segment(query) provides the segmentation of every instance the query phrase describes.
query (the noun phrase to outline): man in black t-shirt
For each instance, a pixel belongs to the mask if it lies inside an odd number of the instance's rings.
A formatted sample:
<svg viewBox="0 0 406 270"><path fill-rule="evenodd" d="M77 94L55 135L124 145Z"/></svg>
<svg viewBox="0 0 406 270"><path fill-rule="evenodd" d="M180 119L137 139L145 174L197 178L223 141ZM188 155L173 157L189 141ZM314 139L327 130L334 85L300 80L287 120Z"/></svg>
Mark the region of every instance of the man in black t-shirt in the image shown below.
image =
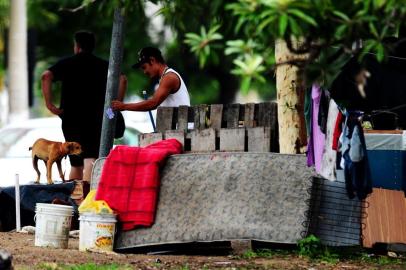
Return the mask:
<svg viewBox="0 0 406 270"><path fill-rule="evenodd" d="M108 62L92 54L95 44L95 38L92 32L80 31L74 34L74 55L60 60L42 74L42 90L47 108L53 113L61 117L62 121L62 129L66 141L75 141L81 144L83 152L81 156L70 156L71 168L69 179L82 179L90 182L91 171L93 163L98 156L99 149L105 97L108 68ZM61 97L59 109L52 102L52 82L61 81ZM127 83L126 77L121 74L118 99L123 100Z"/></svg>

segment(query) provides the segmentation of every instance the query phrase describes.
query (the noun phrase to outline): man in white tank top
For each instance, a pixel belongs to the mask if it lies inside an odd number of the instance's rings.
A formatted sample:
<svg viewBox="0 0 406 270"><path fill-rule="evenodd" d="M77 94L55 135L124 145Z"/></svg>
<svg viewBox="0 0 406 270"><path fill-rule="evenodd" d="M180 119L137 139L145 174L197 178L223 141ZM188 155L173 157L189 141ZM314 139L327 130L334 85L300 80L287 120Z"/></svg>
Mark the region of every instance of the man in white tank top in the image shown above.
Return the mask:
<svg viewBox="0 0 406 270"><path fill-rule="evenodd" d="M147 100L135 103L126 103L116 100L112 101L112 109L120 111L126 110L131 111L147 111L155 109L159 106L176 107L183 105L190 106L190 98L185 84L179 73L167 66L159 49L151 47L144 47L139 53L139 61L131 67L136 68L141 68L145 74L151 78L159 78L159 84L153 96Z"/></svg>

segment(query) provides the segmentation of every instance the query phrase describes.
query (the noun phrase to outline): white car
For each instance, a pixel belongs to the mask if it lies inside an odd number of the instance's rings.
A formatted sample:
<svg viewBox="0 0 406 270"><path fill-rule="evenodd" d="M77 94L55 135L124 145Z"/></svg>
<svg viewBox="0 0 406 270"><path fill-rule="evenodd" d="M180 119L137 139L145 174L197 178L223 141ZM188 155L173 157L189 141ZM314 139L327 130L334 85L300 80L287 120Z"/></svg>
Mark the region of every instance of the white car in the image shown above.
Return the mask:
<svg viewBox="0 0 406 270"><path fill-rule="evenodd" d="M61 120L57 117L51 117L47 118L42 118L32 119L16 123L10 124L0 129L0 187L12 186L15 185L16 173L18 176L20 185L27 184L31 184L36 180L37 176L32 164L31 153L28 148L39 138L43 138L55 141L65 141L61 129ZM134 126L132 122L126 120L126 129L124 135L121 139L115 140L114 144L138 146L138 135L140 132ZM39 159L38 164L41 175L40 183L46 183L46 170L44 162ZM62 164L62 168L65 173L65 179L68 179L70 168L69 157L63 159ZM52 177L55 183L61 181L56 164L53 165Z"/></svg>

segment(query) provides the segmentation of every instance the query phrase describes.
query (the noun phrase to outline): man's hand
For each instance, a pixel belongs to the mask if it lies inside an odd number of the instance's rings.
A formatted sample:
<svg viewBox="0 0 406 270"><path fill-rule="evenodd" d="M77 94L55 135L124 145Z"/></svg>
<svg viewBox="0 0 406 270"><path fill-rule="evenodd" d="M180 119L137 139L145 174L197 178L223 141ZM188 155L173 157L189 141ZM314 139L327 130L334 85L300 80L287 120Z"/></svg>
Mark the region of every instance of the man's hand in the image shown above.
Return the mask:
<svg viewBox="0 0 406 270"><path fill-rule="evenodd" d="M53 114L58 115L62 114L63 112L63 110L58 108L54 105L52 104L48 104L50 105L47 105L48 110L52 112Z"/></svg>
<svg viewBox="0 0 406 270"><path fill-rule="evenodd" d="M111 103L111 106L113 110L117 111L121 111L125 110L125 104L122 102L117 100L113 100Z"/></svg>

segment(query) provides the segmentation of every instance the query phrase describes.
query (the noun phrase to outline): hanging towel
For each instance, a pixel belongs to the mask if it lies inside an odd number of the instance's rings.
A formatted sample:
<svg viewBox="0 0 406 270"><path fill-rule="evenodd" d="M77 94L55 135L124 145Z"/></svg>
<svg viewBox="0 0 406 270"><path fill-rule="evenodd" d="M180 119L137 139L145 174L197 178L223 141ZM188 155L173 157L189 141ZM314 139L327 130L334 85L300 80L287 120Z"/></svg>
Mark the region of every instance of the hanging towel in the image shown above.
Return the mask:
<svg viewBox="0 0 406 270"><path fill-rule="evenodd" d="M320 171L320 175L324 178L332 181L336 180L336 163L337 151L333 150L332 147L333 142L334 132L337 116L339 112L337 105L332 98L329 105L327 121L326 128L326 137L325 144L323 152L322 162Z"/></svg>
<svg viewBox="0 0 406 270"><path fill-rule="evenodd" d="M143 148L119 145L112 150L105 161L97 191L95 200L104 200L117 214L123 230L130 230L138 226L151 226L154 222L158 194L159 182L159 170L165 160L169 155L182 153L182 146L180 142L175 139L169 139L154 143Z"/></svg>

